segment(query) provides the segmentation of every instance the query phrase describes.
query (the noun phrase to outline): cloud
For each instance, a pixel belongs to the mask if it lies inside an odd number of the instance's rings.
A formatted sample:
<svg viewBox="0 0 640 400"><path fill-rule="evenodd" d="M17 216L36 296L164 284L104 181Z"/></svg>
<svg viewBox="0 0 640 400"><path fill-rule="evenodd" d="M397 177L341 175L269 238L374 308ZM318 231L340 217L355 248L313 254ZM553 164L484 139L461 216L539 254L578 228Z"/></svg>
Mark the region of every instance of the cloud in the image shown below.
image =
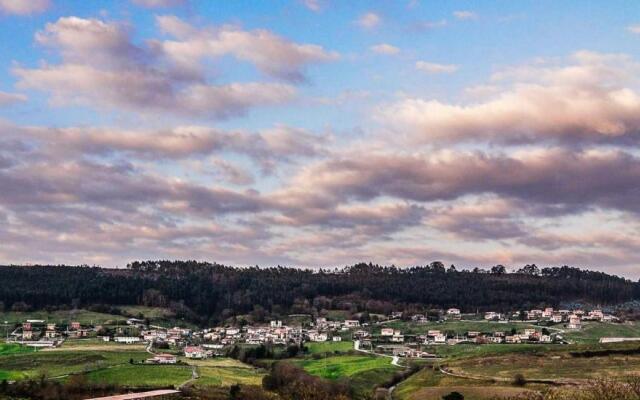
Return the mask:
<svg viewBox="0 0 640 400"><path fill-rule="evenodd" d="M323 9L322 8L321 0L301 0L302 4L310 10L314 12L319 12Z"/></svg>
<svg viewBox="0 0 640 400"><path fill-rule="evenodd" d="M420 71L430 74L448 74L456 72L459 68L459 66L451 64L440 64L431 62L423 61L416 61L415 68Z"/></svg>
<svg viewBox="0 0 640 400"><path fill-rule="evenodd" d="M178 6L183 5L188 1L186 0L132 0L133 3L139 6L149 8L165 8Z"/></svg>
<svg viewBox="0 0 640 400"><path fill-rule="evenodd" d="M456 19L463 20L477 19L477 14L471 11L465 10L458 10L460 11L455 11L454 10L453 15Z"/></svg>
<svg viewBox="0 0 640 400"><path fill-rule="evenodd" d="M525 201L540 208L535 212L550 215L554 213L574 213L592 207L640 212L640 208L631 200L640 181L640 159L630 154L619 151L593 151L577 152L559 149L545 150L540 149L511 156L486 154L481 152L462 152L444 151L422 155L371 153L365 158L357 157L355 153L322 161L305 168L291 180L287 188L278 192L278 196L309 207L355 201L370 201L381 198L394 198L410 201L428 203L453 200L472 195L492 195L502 198Z"/></svg>
<svg viewBox="0 0 640 400"><path fill-rule="evenodd" d="M21 15L29 15L43 12L47 10L51 5L51 0L0 0L0 12L8 14Z"/></svg>
<svg viewBox="0 0 640 400"><path fill-rule="evenodd" d="M17 93L12 93L4 92L0 91L0 107L5 106L12 105L17 103L24 102L28 99L25 95Z"/></svg>
<svg viewBox="0 0 640 400"><path fill-rule="evenodd" d="M627 27L627 30L632 33L635 34L640 34L640 24L635 24L637 25L631 25Z"/></svg>
<svg viewBox="0 0 640 400"><path fill-rule="evenodd" d="M448 25L448 23L446 19L435 21L418 21L412 24L411 27L412 30L420 32L433 30L434 29L442 28Z"/></svg>
<svg viewBox="0 0 640 400"><path fill-rule="evenodd" d="M266 75L295 82L304 80L303 68L311 64L336 60L340 56L335 52L330 52L320 46L312 44L299 44L291 42L266 30L245 31L231 26L224 26L218 29L198 29L191 26L174 16L159 16L157 20L158 25L162 31L179 39L157 43L157 48L179 66L190 66L196 61L209 57L214 58L229 55L252 64Z"/></svg>
<svg viewBox="0 0 640 400"><path fill-rule="evenodd" d="M297 91L289 84L262 82L240 82L217 85L209 83L200 63L203 53L199 51L174 64L179 52L199 43L193 41L156 43L149 48L132 43L128 26L91 19L67 17L46 25L45 30L36 34L36 42L59 52L63 61L56 65L44 64L34 69L17 66L12 70L19 80L18 87L49 92L54 105L83 105L101 109L105 107L133 112L161 113L219 119L242 115L255 107L282 104L292 99ZM250 33L233 29L222 31L212 45L216 48L211 54L221 56L229 52L253 62L266 71L293 79L300 77L299 67L313 60L330 56L314 45L297 45L283 40L266 31ZM187 29L181 21L174 19L163 19L163 29L178 34L178 28ZM186 61L190 62L189 71L182 67ZM262 51L252 48L256 44L262 46ZM165 56L169 57L173 63L166 63Z"/></svg>
<svg viewBox="0 0 640 400"><path fill-rule="evenodd" d="M399 53L400 49L392 45L385 43L381 43L370 47L371 51L372 51L378 54L389 55L395 55Z"/></svg>
<svg viewBox="0 0 640 400"><path fill-rule="evenodd" d="M377 14L373 12L369 12L360 16L355 22L359 26L366 29L372 29L376 27L381 24L382 18Z"/></svg>
<svg viewBox="0 0 640 400"><path fill-rule="evenodd" d="M411 140L425 143L436 141L454 142L467 141L503 143L516 143L549 142L582 145L590 143L627 143L637 141L640 130L640 96L636 90L637 80L635 73L640 70L640 65L626 56L582 52L573 56L571 64L558 66L530 65L500 72L494 75L493 80L497 85L488 99L473 104L450 104L435 100L412 98L401 100L381 110L379 119L407 133Z"/></svg>

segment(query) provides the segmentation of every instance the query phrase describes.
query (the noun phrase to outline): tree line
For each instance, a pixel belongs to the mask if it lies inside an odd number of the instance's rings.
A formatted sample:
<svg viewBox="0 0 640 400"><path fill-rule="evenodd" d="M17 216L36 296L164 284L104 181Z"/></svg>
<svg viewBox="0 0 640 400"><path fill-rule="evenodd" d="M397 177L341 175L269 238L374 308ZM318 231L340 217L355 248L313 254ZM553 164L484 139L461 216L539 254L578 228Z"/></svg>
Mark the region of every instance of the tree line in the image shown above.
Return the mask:
<svg viewBox="0 0 640 400"><path fill-rule="evenodd" d="M361 263L343 268L314 270L282 267L262 268L258 267L240 268L205 262L160 260L132 262L124 269L112 269L84 266L0 266L0 309L22 311L30 309L85 308L108 311L120 305L143 305L169 308L181 317L206 324L241 315L249 315L255 320L293 313L320 314L323 310L340 309L353 313L387 314L400 310L422 312L430 309L456 307L468 312L491 310L499 311L557 305L577 301L602 305L622 303L640 298L640 285L627 279L599 272L570 267L539 268L533 264L509 274L503 266L495 266L489 269L459 270L454 266L446 267L440 262L408 268Z"/></svg>

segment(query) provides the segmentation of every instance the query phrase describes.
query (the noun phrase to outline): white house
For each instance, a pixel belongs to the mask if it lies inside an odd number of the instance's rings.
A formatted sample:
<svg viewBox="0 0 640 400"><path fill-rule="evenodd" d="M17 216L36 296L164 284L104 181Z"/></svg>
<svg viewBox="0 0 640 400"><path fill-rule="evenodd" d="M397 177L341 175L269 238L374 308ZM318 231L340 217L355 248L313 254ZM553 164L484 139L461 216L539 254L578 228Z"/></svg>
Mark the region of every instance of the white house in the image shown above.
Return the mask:
<svg viewBox="0 0 640 400"><path fill-rule="evenodd" d="M195 359L201 359L206 358L206 352L202 347L198 346L186 346L184 349L185 356L186 358Z"/></svg>
<svg viewBox="0 0 640 400"><path fill-rule="evenodd" d="M154 357L147 360L148 363L163 364L176 364L177 360L176 356L169 354L158 354L154 356Z"/></svg>
<svg viewBox="0 0 640 400"><path fill-rule="evenodd" d="M141 338L137 337L129 336L121 336L119 337L114 337L114 341L117 343L133 344L141 341Z"/></svg>
<svg viewBox="0 0 640 400"><path fill-rule="evenodd" d="M569 318L569 323L567 326L568 329L581 329L581 320L579 316L575 315L571 315Z"/></svg>
<svg viewBox="0 0 640 400"><path fill-rule="evenodd" d="M348 328L353 328L358 327L360 326L360 322L357 320L345 320L344 322L344 326Z"/></svg>
<svg viewBox="0 0 640 400"><path fill-rule="evenodd" d="M390 328L382 328L381 331L380 335L383 336L393 336L394 332L394 329Z"/></svg>

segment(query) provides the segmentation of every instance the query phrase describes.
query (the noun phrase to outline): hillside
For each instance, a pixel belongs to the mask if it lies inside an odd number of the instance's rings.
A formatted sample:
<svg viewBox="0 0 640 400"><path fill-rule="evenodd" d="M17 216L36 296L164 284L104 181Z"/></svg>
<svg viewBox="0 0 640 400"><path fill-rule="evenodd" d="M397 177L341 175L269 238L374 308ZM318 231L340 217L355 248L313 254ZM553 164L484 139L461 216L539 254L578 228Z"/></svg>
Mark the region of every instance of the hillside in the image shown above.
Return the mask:
<svg viewBox="0 0 640 400"><path fill-rule="evenodd" d="M458 271L453 268L445 269L441 263L435 262L430 265L403 269L366 264L360 264L337 270L314 271L294 268L240 268L190 261L149 261L131 263L125 271L83 266L0 266L0 281L12 283L0 286L0 300L4 309L16 311L50 308L83 307L104 312L115 306L136 305L170 308L177 316L201 323L221 320L236 315L250 314L258 321L269 315L282 315L292 313L317 313L323 310L345 310L351 313L362 312L387 314L399 307L424 311L433 308L458 307L467 312L490 310L503 311L578 301L601 305L618 304L640 298L639 283L603 273L567 267L538 269L534 266L526 266L516 273L506 273L502 267L495 267L491 270Z"/></svg>

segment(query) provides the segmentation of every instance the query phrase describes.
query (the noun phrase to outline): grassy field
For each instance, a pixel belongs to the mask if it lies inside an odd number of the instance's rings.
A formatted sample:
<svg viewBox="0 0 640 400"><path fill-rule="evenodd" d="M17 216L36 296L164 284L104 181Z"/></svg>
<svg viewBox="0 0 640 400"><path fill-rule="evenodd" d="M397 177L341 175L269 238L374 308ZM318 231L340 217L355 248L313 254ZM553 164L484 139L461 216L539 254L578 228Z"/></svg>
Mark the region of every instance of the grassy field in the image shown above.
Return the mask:
<svg viewBox="0 0 640 400"><path fill-rule="evenodd" d="M192 367L188 366L168 365L135 365L123 364L90 372L85 375L90 382L116 384L133 387L138 386L152 386L156 387L177 386L191 379L192 373Z"/></svg>
<svg viewBox="0 0 640 400"><path fill-rule="evenodd" d="M22 377L36 377L42 375L50 377L56 377L74 373L79 373L108 367L113 365L126 364L131 359L138 361L144 360L150 356L143 351L85 351L69 350L65 351L57 350L52 351L44 350L33 353L19 353L0 357L0 370L5 374L14 375L18 374Z"/></svg>
<svg viewBox="0 0 640 400"><path fill-rule="evenodd" d="M640 337L640 324L636 323L630 324L615 324L595 322L584 322L581 330L568 330L562 335L567 339L579 343L597 343L601 337Z"/></svg>
<svg viewBox="0 0 640 400"><path fill-rule="evenodd" d="M329 341L327 342L311 342L305 343L306 348L307 347L310 354L321 353L332 353L336 351L341 352L346 352L353 349L353 341L345 341L337 342Z"/></svg>
<svg viewBox="0 0 640 400"><path fill-rule="evenodd" d="M15 344L0 343L0 356L3 356L24 353L31 353L36 351L32 348Z"/></svg>
<svg viewBox="0 0 640 400"><path fill-rule="evenodd" d="M508 385L498 385L487 382L472 381L448 376L443 374L436 370L425 368L410 377L406 380L399 384L394 392L394 398L400 400L410 400L439 399L444 395L456 391L462 394L465 399L476 400L484 400L505 397L515 396L523 394L531 389L516 388Z"/></svg>
<svg viewBox="0 0 640 400"><path fill-rule="evenodd" d="M486 357L450 363L449 368L453 371L484 376L511 379L518 373L523 375L528 379L586 379L610 377L619 377L629 374L640 374L640 356L612 355L592 358L574 357L567 353L557 353L544 355L522 354L513 354L496 357Z"/></svg>
<svg viewBox="0 0 640 400"><path fill-rule="evenodd" d="M125 323L126 317L108 314L93 312L85 310L74 310L70 311L60 311L48 312L44 311L24 312L4 312L0 313L0 323L6 321L10 324L16 324L21 323L29 319L38 319L61 325L65 325L73 321L77 321L83 324L115 324L116 322Z"/></svg>
<svg viewBox="0 0 640 400"><path fill-rule="evenodd" d="M362 372L377 369L381 369L397 371L401 369L391 365L391 359L386 357L380 357L361 355L349 355L343 356L328 357L321 359L309 359L296 361L296 363L304 368L308 373L328 379L336 379L344 377L350 377Z"/></svg>

